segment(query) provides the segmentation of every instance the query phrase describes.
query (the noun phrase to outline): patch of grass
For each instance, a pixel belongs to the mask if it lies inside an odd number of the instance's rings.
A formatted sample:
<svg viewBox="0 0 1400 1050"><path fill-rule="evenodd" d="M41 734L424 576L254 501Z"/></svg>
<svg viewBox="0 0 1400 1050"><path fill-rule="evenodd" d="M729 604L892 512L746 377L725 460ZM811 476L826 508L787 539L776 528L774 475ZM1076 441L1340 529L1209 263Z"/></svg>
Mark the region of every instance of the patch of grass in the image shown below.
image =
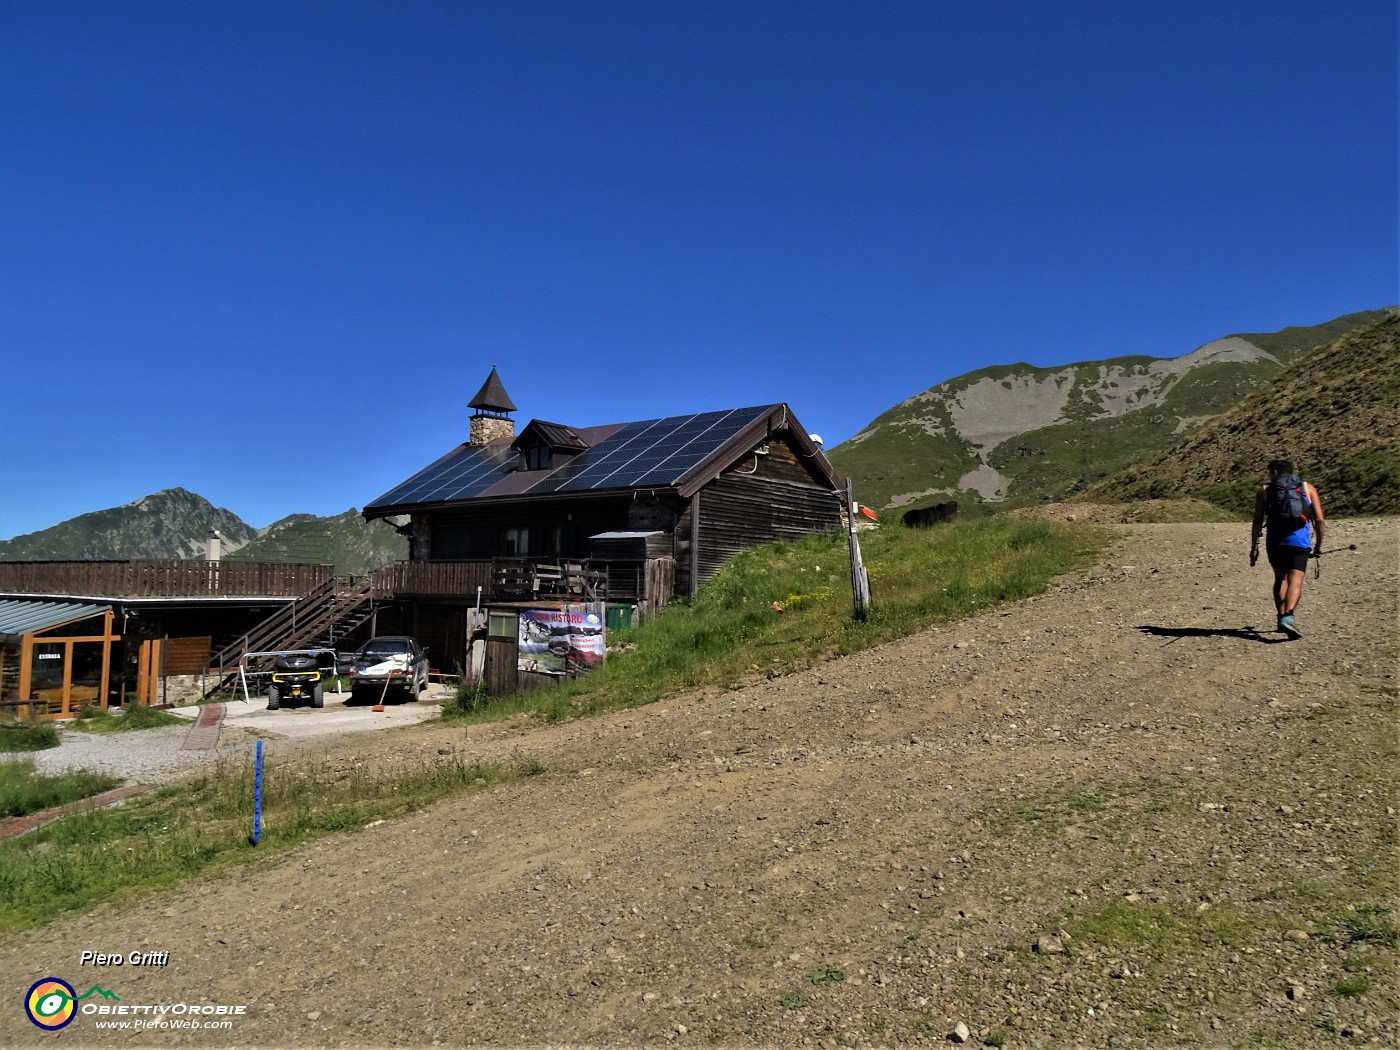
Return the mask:
<svg viewBox="0 0 1400 1050"><path fill-rule="evenodd" d="M835 967L824 967L813 972L809 977L812 983L817 986L840 983L846 981L846 975L844 971Z"/></svg>
<svg viewBox="0 0 1400 1050"><path fill-rule="evenodd" d="M483 680L468 680L460 677L450 697L443 702L440 716L446 721L466 719L483 712L491 703L492 699Z"/></svg>
<svg viewBox="0 0 1400 1050"><path fill-rule="evenodd" d="M50 808L81 800L111 789L123 783L120 778L78 771L52 776L36 774L33 759L0 763L0 816L7 818L24 816Z"/></svg>
<svg viewBox="0 0 1400 1050"><path fill-rule="evenodd" d="M81 709L71 727L76 730L93 733L109 733L134 731L180 724L189 725L189 721L167 712L139 704L130 704L117 714L98 708L89 707Z"/></svg>
<svg viewBox="0 0 1400 1050"><path fill-rule="evenodd" d="M69 911L139 898L194 874L259 860L315 837L338 831L361 829L375 821L396 818L447 797L542 773L544 768L531 759L505 765L475 763L455 752L424 757L410 764L376 765L364 760L317 766L270 757L264 767L261 842L252 847L253 771L251 763L224 767L191 782L134 798L122 807L75 814L21 838L0 842L0 934L31 927Z"/></svg>
<svg viewBox="0 0 1400 1050"><path fill-rule="evenodd" d="M798 1010L805 1009L808 1005L808 1000L803 996L796 994L787 994L781 1001L783 1006L789 1010Z"/></svg>
<svg viewBox="0 0 1400 1050"><path fill-rule="evenodd" d="M1331 990L1334 995L1347 998L1357 998L1367 995L1371 991L1373 986L1370 978L1363 975L1351 975L1333 982Z"/></svg>
<svg viewBox="0 0 1400 1050"><path fill-rule="evenodd" d="M1259 928L1259 919L1245 915L1232 905L1222 904L1202 912L1186 904L1140 901L1110 900L1094 908L1072 914L1065 919L1066 928L1075 941L1100 945L1106 948L1140 953L1144 959L1160 961L1179 961L1182 957L1198 955L1203 948L1251 943Z"/></svg>
<svg viewBox="0 0 1400 1050"><path fill-rule="evenodd" d="M1400 945L1400 930L1391 919L1385 907L1376 905L1364 905L1357 908L1355 915L1346 919L1343 923L1343 941L1348 944L1366 942L1374 943L1393 949Z"/></svg>
<svg viewBox="0 0 1400 1050"><path fill-rule="evenodd" d="M1107 813L1117 820L1136 820L1143 810L1157 810L1169 804L1166 782L1158 778L1146 777L1128 783L1113 785L1092 791L1072 792L1064 795L1017 801L1010 805L999 805L989 815L992 829L1000 835L1010 834L1019 826L1027 826L1037 838L1058 836L1067 826L1088 820L1096 820Z"/></svg>
<svg viewBox="0 0 1400 1050"><path fill-rule="evenodd" d="M0 753L10 753L42 750L59 746L58 728L51 722L7 720L0 721Z"/></svg>

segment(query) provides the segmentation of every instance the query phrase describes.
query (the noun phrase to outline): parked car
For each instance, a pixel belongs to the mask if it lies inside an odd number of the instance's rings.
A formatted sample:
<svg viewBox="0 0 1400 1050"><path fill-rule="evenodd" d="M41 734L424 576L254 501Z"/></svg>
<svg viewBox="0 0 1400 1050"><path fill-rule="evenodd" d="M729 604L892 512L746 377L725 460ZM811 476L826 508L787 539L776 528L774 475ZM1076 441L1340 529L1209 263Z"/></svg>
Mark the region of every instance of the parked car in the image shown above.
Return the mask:
<svg viewBox="0 0 1400 1050"><path fill-rule="evenodd" d="M429 667L427 652L416 640L408 636L380 636L370 640L355 653L351 670L351 703L377 702L392 693L396 699L415 700L428 683Z"/></svg>

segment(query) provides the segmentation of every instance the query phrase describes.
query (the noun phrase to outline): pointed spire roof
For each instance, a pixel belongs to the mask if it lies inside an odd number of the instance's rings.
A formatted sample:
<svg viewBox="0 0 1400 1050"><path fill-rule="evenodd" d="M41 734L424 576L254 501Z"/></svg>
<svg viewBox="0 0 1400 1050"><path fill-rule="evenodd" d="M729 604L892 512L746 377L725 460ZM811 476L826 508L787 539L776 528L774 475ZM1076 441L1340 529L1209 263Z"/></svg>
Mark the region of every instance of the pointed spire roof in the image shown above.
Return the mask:
<svg viewBox="0 0 1400 1050"><path fill-rule="evenodd" d="M468 407L483 411L502 413L516 411L517 407L506 392L493 364L490 375L478 392L468 404Z"/></svg>

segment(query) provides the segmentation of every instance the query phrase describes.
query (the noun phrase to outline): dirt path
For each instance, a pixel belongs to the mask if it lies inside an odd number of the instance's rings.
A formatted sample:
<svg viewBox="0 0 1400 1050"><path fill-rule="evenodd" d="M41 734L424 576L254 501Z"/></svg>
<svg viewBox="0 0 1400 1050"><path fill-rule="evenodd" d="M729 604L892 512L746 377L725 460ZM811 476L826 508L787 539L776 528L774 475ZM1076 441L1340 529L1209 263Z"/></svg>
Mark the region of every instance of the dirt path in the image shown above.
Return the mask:
<svg viewBox="0 0 1400 1050"><path fill-rule="evenodd" d="M116 990L125 1003L246 1003L229 1032L101 1033L83 1016L61 1038L73 1046L186 1042L204 1046L606 1045L865 1046L944 1042L963 1023L974 1046L1351 1045L1400 1043L1395 965L1393 708L1396 695L1400 522L1335 522L1329 541L1360 546L1307 581L1297 643L1274 635L1265 568L1247 569L1242 526L1133 526L1101 568L1036 600L747 689L690 696L572 725L426 728L341 746L390 762L424 748L460 747L482 761L532 755L546 774L298 850L280 863L115 914L103 910L0 945L11 1005L0 1013L0 1043L54 1040L28 1023L19 1007L26 987L47 974ZM162 967L79 968L82 951L169 951Z"/></svg>

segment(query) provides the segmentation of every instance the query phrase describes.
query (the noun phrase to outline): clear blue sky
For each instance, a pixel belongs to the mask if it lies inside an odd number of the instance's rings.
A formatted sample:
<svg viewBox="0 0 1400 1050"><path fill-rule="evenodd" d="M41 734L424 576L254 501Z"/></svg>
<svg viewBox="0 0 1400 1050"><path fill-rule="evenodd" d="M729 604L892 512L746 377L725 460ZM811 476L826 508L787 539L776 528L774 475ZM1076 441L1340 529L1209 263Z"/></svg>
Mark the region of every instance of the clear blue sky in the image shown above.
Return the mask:
<svg viewBox="0 0 1400 1050"><path fill-rule="evenodd" d="M580 426L784 400L831 448L891 405L959 373L999 362L1047 365L1133 353L1175 357L1224 334L1312 323L1397 302L1397 14L1394 0L1174 2L642 2L85 2L6 0L0 21L0 539L180 485L260 526L291 512L329 514L364 505L467 437L468 402L495 363L524 423L534 417Z"/></svg>

